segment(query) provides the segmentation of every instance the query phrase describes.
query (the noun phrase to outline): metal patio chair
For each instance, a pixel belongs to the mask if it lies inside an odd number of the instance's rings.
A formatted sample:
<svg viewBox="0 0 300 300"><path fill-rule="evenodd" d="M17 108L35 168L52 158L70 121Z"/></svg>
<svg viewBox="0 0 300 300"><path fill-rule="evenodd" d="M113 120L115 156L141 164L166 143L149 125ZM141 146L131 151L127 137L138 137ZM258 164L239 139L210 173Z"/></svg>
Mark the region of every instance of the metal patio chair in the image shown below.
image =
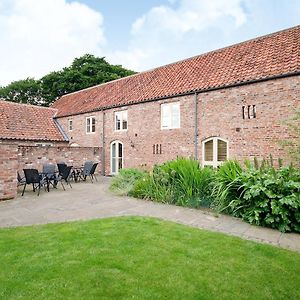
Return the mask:
<svg viewBox="0 0 300 300"><path fill-rule="evenodd" d="M25 182L23 190L22 195L23 196L27 185L32 184L34 193L37 188L38 190L38 195L39 197L40 189L41 187L45 185L46 181L44 179L39 173L37 169L23 169L25 176Z"/></svg>

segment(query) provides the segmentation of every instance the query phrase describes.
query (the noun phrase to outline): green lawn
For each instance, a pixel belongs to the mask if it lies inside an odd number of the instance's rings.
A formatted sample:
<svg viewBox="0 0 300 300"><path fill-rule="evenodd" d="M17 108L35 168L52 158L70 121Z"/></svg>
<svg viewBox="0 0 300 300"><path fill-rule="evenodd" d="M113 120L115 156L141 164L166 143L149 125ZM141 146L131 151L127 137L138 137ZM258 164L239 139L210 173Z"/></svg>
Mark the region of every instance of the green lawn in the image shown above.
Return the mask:
<svg viewBox="0 0 300 300"><path fill-rule="evenodd" d="M132 217L123 217L89 221L7 229L0 229L0 299L181 299L300 299L300 254L293 252L224 235L150 218Z"/></svg>

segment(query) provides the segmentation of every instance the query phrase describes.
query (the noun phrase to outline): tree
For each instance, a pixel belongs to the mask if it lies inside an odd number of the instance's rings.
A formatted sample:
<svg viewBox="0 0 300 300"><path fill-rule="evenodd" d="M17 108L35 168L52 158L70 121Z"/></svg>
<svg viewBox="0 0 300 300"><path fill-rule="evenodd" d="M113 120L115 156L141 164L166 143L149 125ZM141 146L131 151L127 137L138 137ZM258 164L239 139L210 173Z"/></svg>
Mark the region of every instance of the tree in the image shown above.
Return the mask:
<svg viewBox="0 0 300 300"><path fill-rule="evenodd" d="M0 87L0 98L11 101L23 103L28 103L47 106L53 102L62 95L116 79L134 74L135 72L126 69L119 65L112 65L107 62L104 57L96 57L90 54L87 54L75 59L69 67L66 67L59 71L51 72L39 80L28 78L27 79L13 82L5 87Z"/></svg>
<svg viewBox="0 0 300 300"><path fill-rule="evenodd" d="M23 80L15 81L11 83L5 87L0 88L0 99L21 103L28 103L38 105L45 105L45 102L43 98L42 93L41 86L39 82L32 78L28 78Z"/></svg>
<svg viewBox="0 0 300 300"><path fill-rule="evenodd" d="M43 92L43 96L48 103L52 102L62 95L89 87L134 74L135 72L126 69L119 65L112 65L107 62L104 57L100 58L89 54L87 54L79 58L75 58L71 65L58 72L53 72L45 76L41 79L41 83Z"/></svg>

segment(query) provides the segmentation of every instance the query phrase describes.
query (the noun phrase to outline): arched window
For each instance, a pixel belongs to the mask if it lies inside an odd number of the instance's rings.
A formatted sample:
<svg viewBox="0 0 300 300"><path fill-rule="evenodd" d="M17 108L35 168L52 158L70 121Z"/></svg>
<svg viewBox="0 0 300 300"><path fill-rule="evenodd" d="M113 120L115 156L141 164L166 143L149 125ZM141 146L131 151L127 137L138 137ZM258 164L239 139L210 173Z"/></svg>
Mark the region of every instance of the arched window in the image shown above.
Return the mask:
<svg viewBox="0 0 300 300"><path fill-rule="evenodd" d="M228 142L225 140L221 138L217 137L213 137L207 139L202 142L202 165L205 166L211 166L215 168L222 164L222 163L228 159Z"/></svg>
<svg viewBox="0 0 300 300"><path fill-rule="evenodd" d="M111 174L113 175L118 174L119 170L123 168L124 153L123 147L123 143L119 141L115 141L111 143L110 155L111 159Z"/></svg>

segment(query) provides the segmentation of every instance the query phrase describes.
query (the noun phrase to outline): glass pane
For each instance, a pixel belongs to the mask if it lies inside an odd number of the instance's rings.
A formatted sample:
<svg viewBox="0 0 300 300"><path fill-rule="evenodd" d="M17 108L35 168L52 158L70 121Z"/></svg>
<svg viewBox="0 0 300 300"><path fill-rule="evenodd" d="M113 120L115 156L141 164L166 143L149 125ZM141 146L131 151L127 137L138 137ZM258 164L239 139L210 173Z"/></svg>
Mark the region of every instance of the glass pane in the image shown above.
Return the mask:
<svg viewBox="0 0 300 300"><path fill-rule="evenodd" d="M177 104L173 104L172 109L172 127L175 128L179 128L180 126L180 107L179 103Z"/></svg>
<svg viewBox="0 0 300 300"><path fill-rule="evenodd" d="M205 156L204 159L206 161L213 161L213 140L212 140L205 142L204 147Z"/></svg>
<svg viewBox="0 0 300 300"><path fill-rule="evenodd" d="M127 111L123 111L122 118L122 129L125 130L127 129Z"/></svg>
<svg viewBox="0 0 300 300"><path fill-rule="evenodd" d="M119 170L122 169L122 163L123 159L121 158L119 158L118 161L118 168Z"/></svg>
<svg viewBox="0 0 300 300"><path fill-rule="evenodd" d="M113 143L112 146L111 151L111 155L112 157L116 157L116 143Z"/></svg>
<svg viewBox="0 0 300 300"><path fill-rule="evenodd" d="M115 114L116 129L116 130L120 130L121 128L121 122L120 115L119 114Z"/></svg>
<svg viewBox="0 0 300 300"><path fill-rule="evenodd" d="M112 173L116 173L116 159L114 158L112 158L111 163L112 161L112 165L111 168L113 169L111 169Z"/></svg>
<svg viewBox="0 0 300 300"><path fill-rule="evenodd" d="M87 123L87 132L90 132L90 120L88 117L87 121L86 125Z"/></svg>
<svg viewBox="0 0 300 300"><path fill-rule="evenodd" d="M218 142L218 161L226 161L227 157L227 143L221 140L216 141Z"/></svg>
<svg viewBox="0 0 300 300"><path fill-rule="evenodd" d="M162 127L170 127L171 120L170 111L171 113L170 109L170 106L168 105L161 105L162 124Z"/></svg>
<svg viewBox="0 0 300 300"><path fill-rule="evenodd" d="M92 118L92 132L95 132L95 125L96 121L95 118Z"/></svg>
<svg viewBox="0 0 300 300"><path fill-rule="evenodd" d="M118 143L118 157L121 158L123 157L123 149L121 148L123 148L121 143Z"/></svg>

